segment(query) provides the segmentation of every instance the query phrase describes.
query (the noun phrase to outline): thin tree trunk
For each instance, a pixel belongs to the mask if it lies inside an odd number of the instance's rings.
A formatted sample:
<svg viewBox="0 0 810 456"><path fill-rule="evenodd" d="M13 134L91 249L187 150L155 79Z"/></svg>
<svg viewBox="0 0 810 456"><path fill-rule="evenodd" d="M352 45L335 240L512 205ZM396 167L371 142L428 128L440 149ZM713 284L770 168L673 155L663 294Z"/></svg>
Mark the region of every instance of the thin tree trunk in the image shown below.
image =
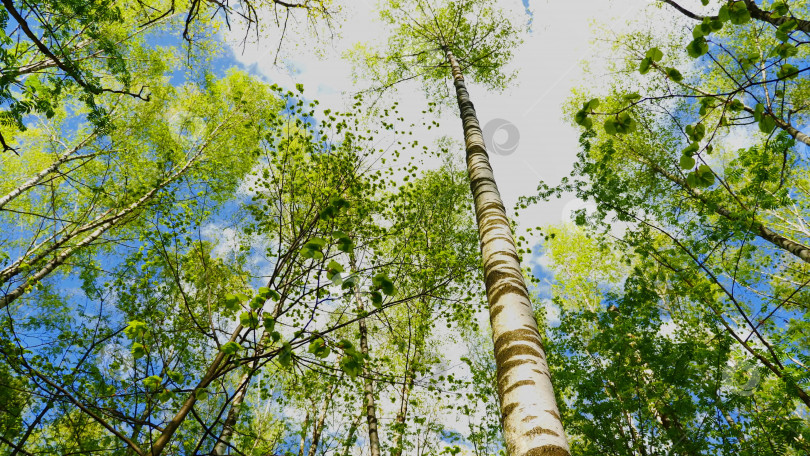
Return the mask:
<svg viewBox="0 0 810 456"><path fill-rule="evenodd" d="M189 395L173 418L166 426L161 434L153 444L150 450L151 456L156 456L160 455L175 433L195 404L197 399L196 391L207 387L215 377L218 369L226 359L231 356L219 351L203 377ZM233 342L237 339L243 328L243 325L238 325L234 331L229 341Z"/></svg>
<svg viewBox="0 0 810 456"><path fill-rule="evenodd" d="M380 456L380 446L378 434L378 423L376 407L374 395L374 386L366 363L364 363L362 371L364 379L364 404L366 411L366 418L368 427L370 454L372 456ZM361 351L365 358L368 359L368 353L367 328L364 317L358 321L360 336L360 345ZM359 284L355 283L353 289L356 302L360 311L364 311L364 303L360 291ZM350 264L353 273L356 273L357 269L356 261L353 255L350 255Z"/></svg>
<svg viewBox="0 0 810 456"><path fill-rule="evenodd" d="M315 456L328 410L337 384L342 380L342 375L336 383L331 384L330 386L322 407L318 414L312 434L310 446L307 453L307 456Z"/></svg>
<svg viewBox="0 0 810 456"><path fill-rule="evenodd" d="M346 439L344 442L342 456L350 456L350 451L356 440L356 436L355 436L357 429L365 414L361 411L357 416L350 426Z"/></svg>
<svg viewBox="0 0 810 456"><path fill-rule="evenodd" d="M0 209L22 193L39 183L45 177L56 170L63 164L74 160L86 158L91 158L99 154L93 153L76 156L72 155L86 145L91 140L97 136L98 131L95 131L89 135L76 146L68 150L61 155L49 166L34 176L24 183L12 190L2 197L0 197Z"/></svg>
<svg viewBox="0 0 810 456"><path fill-rule="evenodd" d="M247 392L249 384L259 364L259 357L264 351L269 339L269 333L265 332L262 336L257 346L256 353L257 358L252 364L249 370L244 373L240 379L233 399L221 432L219 437L212 451L212 456L219 456L224 455L230 443L240 412L240 407L243 402ZM271 315L273 319L277 319L281 312L289 290L285 289L282 296L276 304ZM266 285L270 287L272 283Z"/></svg>
<svg viewBox="0 0 810 456"><path fill-rule="evenodd" d="M238 418L240 413L240 407L243 402L254 371L255 366L243 374L239 382L229 410L220 435L212 451L212 456L220 456L225 454L230 442Z"/></svg>
<svg viewBox="0 0 810 456"><path fill-rule="evenodd" d="M26 431L12 451L9 456L16 456L19 451L21 451L34 429L53 405L54 397L52 397L46 404L30 425L28 425Z"/></svg>
<svg viewBox="0 0 810 456"><path fill-rule="evenodd" d="M510 456L568 456L570 451L557 406L544 349L519 261L509 222L491 168L477 117L465 85L459 64L449 50L445 49L447 60L451 67L465 137L467 166L477 219L494 345L502 423L507 452Z"/></svg>
<svg viewBox="0 0 810 456"><path fill-rule="evenodd" d="M364 377L364 402L366 409L366 416L368 428L370 452L371 456L380 456L380 446L378 434L378 423L374 393L374 387L370 372L367 367L367 363L364 363L362 372ZM360 346L362 354L367 358L369 353L367 337L367 328L365 319L360 319L358 323L360 335ZM357 285L355 285L355 293L358 305L363 311L363 302L359 294L359 290Z"/></svg>
<svg viewBox="0 0 810 456"><path fill-rule="evenodd" d="M405 422L407 418L409 398L415 379L413 363L406 373L401 392L402 400L399 411L395 419L394 427L395 435L395 445L392 451L392 456L401 456L403 451L404 439L406 428ZM416 359L416 353L413 358Z"/></svg>
<svg viewBox="0 0 810 456"><path fill-rule="evenodd" d="M304 453L306 441L307 431L310 425L310 410L307 410L304 423L304 427L302 428L298 456L304 456ZM314 408L314 401L313 406Z"/></svg>
<svg viewBox="0 0 810 456"><path fill-rule="evenodd" d="M107 217L108 211L63 238L29 261L30 265L43 260L49 255L56 252L61 246L85 232L93 230L89 235L76 244L66 249L47 262L35 273L19 286L0 298L0 309L4 308L21 296L31 287L47 276L55 269L61 265L78 251L94 242L110 229L144 206L161 190L179 178L194 164L201 158L211 139L208 139L185 164L140 198L117 212L112 217ZM0 272L0 285L21 272L25 259L21 258L13 265ZM213 131L212 136L219 129L220 125Z"/></svg>
<svg viewBox="0 0 810 456"><path fill-rule="evenodd" d="M401 391L401 400L400 409L397 414L393 428L395 433L394 441L395 445L392 450L392 456L401 456L404 448L404 439L406 432L406 423L410 395L414 384L417 364L421 360L423 352L426 329L425 327L427 316L424 308L420 308L419 323L414 340L414 354L410 362L406 366L406 370ZM426 304L423 299L420 304L425 307Z"/></svg>

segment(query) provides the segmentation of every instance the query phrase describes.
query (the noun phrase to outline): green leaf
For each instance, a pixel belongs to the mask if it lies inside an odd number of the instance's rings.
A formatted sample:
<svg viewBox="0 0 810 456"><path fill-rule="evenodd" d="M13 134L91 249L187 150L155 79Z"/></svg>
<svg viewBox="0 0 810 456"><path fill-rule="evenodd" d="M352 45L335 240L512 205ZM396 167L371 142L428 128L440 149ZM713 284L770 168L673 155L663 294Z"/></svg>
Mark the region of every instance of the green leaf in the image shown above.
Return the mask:
<svg viewBox="0 0 810 456"><path fill-rule="evenodd" d="M714 175L708 165L702 164L698 168L694 173L695 175L697 186L704 187L710 186L714 183L715 179Z"/></svg>
<svg viewBox="0 0 810 456"><path fill-rule="evenodd" d="M782 1L778 1L771 4L772 17L777 18L786 15L789 11L788 7L786 3Z"/></svg>
<svg viewBox="0 0 810 456"><path fill-rule="evenodd" d="M781 67L777 73L777 77L781 79L793 79L797 77L799 73L799 69L791 64L786 63Z"/></svg>
<svg viewBox="0 0 810 456"><path fill-rule="evenodd" d="M652 60L650 61L656 62L660 61L663 57L663 52L659 49L657 47L653 47L646 52L645 56L646 58Z"/></svg>
<svg viewBox="0 0 810 456"><path fill-rule="evenodd" d="M263 295L256 295L258 296L254 296L251 300L249 304L250 308L254 310L258 309L262 307L266 301L266 298L263 297Z"/></svg>
<svg viewBox="0 0 810 456"><path fill-rule="evenodd" d="M337 245L338 249L346 253L350 253L353 249L354 245L352 240L348 237L343 237L339 239Z"/></svg>
<svg viewBox="0 0 810 456"><path fill-rule="evenodd" d="M626 94L622 97L625 101L632 102L641 99L641 95L637 93L633 92L635 93Z"/></svg>
<svg viewBox="0 0 810 456"><path fill-rule="evenodd" d="M774 49L773 54L779 56L784 59L795 56L798 52L798 48L794 45L787 43L780 44Z"/></svg>
<svg viewBox="0 0 810 456"><path fill-rule="evenodd" d="M758 126L761 131L766 134L770 134L776 127L776 123L773 117L769 115L762 115L758 123Z"/></svg>
<svg viewBox="0 0 810 456"><path fill-rule="evenodd" d="M244 326L252 329L256 329L259 324L259 320L257 314L254 312L243 312L240 316L240 323Z"/></svg>
<svg viewBox="0 0 810 456"><path fill-rule="evenodd" d="M326 241L324 239L315 237L315 238L310 239L307 243L305 243L304 247L313 249L320 250L326 245Z"/></svg>
<svg viewBox="0 0 810 456"><path fill-rule="evenodd" d="M134 359L139 359L145 356L147 352L146 353L146 349L144 345L139 343L133 343L131 350L132 355Z"/></svg>
<svg viewBox="0 0 810 456"><path fill-rule="evenodd" d="M306 242L301 251L302 256L306 258L322 259L323 255L322 250L326 244L326 240L319 238L313 238Z"/></svg>
<svg viewBox="0 0 810 456"><path fill-rule="evenodd" d="M206 399L208 397L209 393L207 389L203 388L197 388L195 391L195 396L197 400L202 401Z"/></svg>
<svg viewBox="0 0 810 456"><path fill-rule="evenodd" d="M129 322L129 324L124 330L125 335L132 340L138 338L143 337L147 328L146 323L140 321L134 320Z"/></svg>
<svg viewBox="0 0 810 456"><path fill-rule="evenodd" d="M373 305L378 308L380 308L382 304L383 300L382 294L378 291L371 291L369 294Z"/></svg>
<svg viewBox="0 0 810 456"><path fill-rule="evenodd" d="M274 331L274 329L276 321L272 316L267 315L263 317L263 325L266 331L270 332Z"/></svg>
<svg viewBox="0 0 810 456"><path fill-rule="evenodd" d="M585 110L580 110L575 114L574 119L577 124L585 127L588 128L586 124L591 120L588 118L588 114ZM592 126L592 121L591 124Z"/></svg>
<svg viewBox="0 0 810 456"><path fill-rule="evenodd" d="M604 125L605 132L610 135L615 135L616 133L616 120L612 118L607 118L609 119L606 119L603 125Z"/></svg>
<svg viewBox="0 0 810 456"><path fill-rule="evenodd" d="M689 156L691 156L699 150L699 143L697 142L692 142L685 148L681 151L682 155Z"/></svg>
<svg viewBox="0 0 810 456"><path fill-rule="evenodd" d="M351 290L357 284L359 280L357 276L352 275L343 279L342 288L344 290Z"/></svg>
<svg viewBox="0 0 810 456"><path fill-rule="evenodd" d="M339 364L340 368L348 375L352 378L357 377L362 371L363 364L362 359L354 356L344 356L340 359Z"/></svg>
<svg viewBox="0 0 810 456"><path fill-rule="evenodd" d="M376 287L380 289L385 294L390 296L394 294L395 290L394 284L392 280L382 273L379 273L372 278L372 284Z"/></svg>
<svg viewBox="0 0 810 456"><path fill-rule="evenodd" d="M722 5L724 6L721 6L718 12L718 18L721 22L725 22L730 20L729 9L727 5Z"/></svg>
<svg viewBox="0 0 810 456"><path fill-rule="evenodd" d="M284 342L281 349L278 354L278 362L282 367L287 368L291 366L292 362L292 348L290 342Z"/></svg>
<svg viewBox="0 0 810 456"><path fill-rule="evenodd" d="M707 53L709 49L708 44L705 38L701 37L695 39L691 42L686 47L688 55L693 58L697 58Z"/></svg>
<svg viewBox="0 0 810 456"><path fill-rule="evenodd" d="M236 353L242 349L242 347L240 344L231 341L224 344L220 347L220 351L228 355L232 355Z"/></svg>
<svg viewBox="0 0 810 456"><path fill-rule="evenodd" d="M351 205L349 201L342 197L335 197L330 200L330 205L336 209L339 210L350 207Z"/></svg>
<svg viewBox="0 0 810 456"><path fill-rule="evenodd" d="M685 131L692 142L697 142L702 140L705 135L705 126L701 123L699 123L694 126L688 125L685 127Z"/></svg>
<svg viewBox="0 0 810 456"><path fill-rule="evenodd" d="M694 167L696 162L694 158L691 156L687 155L683 155L680 159L680 165L681 169L690 169Z"/></svg>
<svg viewBox="0 0 810 456"><path fill-rule="evenodd" d="M789 18L779 25L778 30L782 32L789 33L797 29L798 25L798 21L794 18Z"/></svg>
<svg viewBox="0 0 810 456"><path fill-rule="evenodd" d="M182 384L184 380L184 376L180 372L169 370L166 371L167 375L174 383L179 384L177 385Z"/></svg>
<svg viewBox="0 0 810 456"><path fill-rule="evenodd" d="M326 344L323 338L317 338L310 343L308 350L308 352L313 354L318 358L324 358L328 357L331 352L331 350Z"/></svg>
<svg viewBox="0 0 810 456"><path fill-rule="evenodd" d="M646 58L642 59L639 65L639 71L642 75L648 73L650 69L652 64L652 60L649 58L644 57Z"/></svg>
<svg viewBox="0 0 810 456"><path fill-rule="evenodd" d="M278 292L267 287L260 287L258 291L259 295L266 301L266 300L270 299L274 301L278 301L281 297Z"/></svg>
<svg viewBox="0 0 810 456"><path fill-rule="evenodd" d="M764 112L765 109L763 104L761 103L757 103L754 110L753 116L755 120L760 121Z"/></svg>
<svg viewBox="0 0 810 456"><path fill-rule="evenodd" d="M226 294L224 304L225 308L232 311L237 311L240 307L240 300L236 295L232 294Z"/></svg>
<svg viewBox="0 0 810 456"><path fill-rule="evenodd" d="M158 376L151 376L142 380L143 385L149 390L155 390L159 388L162 383L162 378Z"/></svg>
<svg viewBox="0 0 810 456"><path fill-rule="evenodd" d="M175 393L167 389L165 389L156 395L157 402L164 403L171 399L175 397Z"/></svg>
<svg viewBox="0 0 810 456"><path fill-rule="evenodd" d="M328 269L332 271L339 272L343 272L344 270L343 266L335 261L336 260L330 260L329 264L327 266Z"/></svg>
<svg viewBox="0 0 810 456"><path fill-rule="evenodd" d="M732 24L741 25L747 23L751 18L750 13L748 9L743 1L734 1L736 2L729 3L727 8L728 12L728 17Z"/></svg>
<svg viewBox="0 0 810 456"><path fill-rule="evenodd" d="M296 90L301 93L305 92L304 91L304 87L303 84L299 83L296 83Z"/></svg>
<svg viewBox="0 0 810 456"><path fill-rule="evenodd" d="M669 67L665 68L666 75L672 80L676 82L680 82L683 78L681 74L677 69Z"/></svg>

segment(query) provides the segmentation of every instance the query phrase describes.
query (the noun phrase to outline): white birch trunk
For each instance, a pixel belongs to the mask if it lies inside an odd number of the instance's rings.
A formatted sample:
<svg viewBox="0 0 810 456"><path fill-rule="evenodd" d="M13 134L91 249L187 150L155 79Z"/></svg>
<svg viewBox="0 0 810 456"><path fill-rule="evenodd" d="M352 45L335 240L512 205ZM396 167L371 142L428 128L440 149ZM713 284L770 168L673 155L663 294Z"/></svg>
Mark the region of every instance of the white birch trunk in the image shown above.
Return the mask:
<svg viewBox="0 0 810 456"><path fill-rule="evenodd" d="M511 230L489 161L476 113L469 97L459 65L450 51L445 52L451 68L465 137L466 159L478 226L494 345L503 432L508 454L512 456L570 456L570 451L559 413L542 342L519 261Z"/></svg>

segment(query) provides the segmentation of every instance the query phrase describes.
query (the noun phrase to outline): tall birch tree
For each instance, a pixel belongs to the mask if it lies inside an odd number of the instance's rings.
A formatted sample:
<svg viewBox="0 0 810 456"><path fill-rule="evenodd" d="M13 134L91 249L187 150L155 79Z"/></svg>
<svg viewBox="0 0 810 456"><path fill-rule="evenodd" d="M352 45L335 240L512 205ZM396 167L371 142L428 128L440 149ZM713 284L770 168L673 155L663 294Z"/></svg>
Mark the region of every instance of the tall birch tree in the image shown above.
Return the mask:
<svg viewBox="0 0 810 456"><path fill-rule="evenodd" d="M519 27L510 22L506 13L488 1L469 0L458 2L392 2L383 9L381 16L393 29L387 48L378 54L365 49L365 62L381 90L408 79L419 79L430 93L441 93L448 79L452 81L463 128L467 167L478 226L497 370L503 429L507 450L510 455L569 454L568 444L559 414L542 342L510 226L488 157L480 125L465 83L465 74L483 86L502 88L509 79L502 71L519 39Z"/></svg>

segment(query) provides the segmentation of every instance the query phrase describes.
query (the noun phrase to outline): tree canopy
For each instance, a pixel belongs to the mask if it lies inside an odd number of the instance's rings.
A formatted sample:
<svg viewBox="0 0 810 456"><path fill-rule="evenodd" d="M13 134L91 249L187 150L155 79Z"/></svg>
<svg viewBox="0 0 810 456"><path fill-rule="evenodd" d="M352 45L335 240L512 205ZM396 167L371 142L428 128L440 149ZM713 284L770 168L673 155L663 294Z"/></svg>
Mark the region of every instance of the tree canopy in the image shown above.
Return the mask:
<svg viewBox="0 0 810 456"><path fill-rule="evenodd" d="M240 456L603 455L802 455L810 453L810 273L810 130L810 5L797 0L659 0L646 7L620 31L596 17L596 50L559 113L578 138L567 151L553 150L546 141L519 145L547 164L567 153L574 165L560 182L537 178L537 191L514 199L489 123L493 104L510 106L521 70L539 65L565 79L570 71L527 51L526 42L549 39L535 2L385 0L370 6L330 0L137 0L3 0L0 17L0 455ZM337 104L315 99L333 89L302 85L304 73L326 84L333 78L301 63L310 50L320 57L337 53L356 78ZM334 50L358 8L381 30ZM575 199L583 208L543 226L528 226L558 198ZM260 61L289 65L289 78L244 63L252 40L259 39ZM304 42L284 53L293 29Z"/></svg>

